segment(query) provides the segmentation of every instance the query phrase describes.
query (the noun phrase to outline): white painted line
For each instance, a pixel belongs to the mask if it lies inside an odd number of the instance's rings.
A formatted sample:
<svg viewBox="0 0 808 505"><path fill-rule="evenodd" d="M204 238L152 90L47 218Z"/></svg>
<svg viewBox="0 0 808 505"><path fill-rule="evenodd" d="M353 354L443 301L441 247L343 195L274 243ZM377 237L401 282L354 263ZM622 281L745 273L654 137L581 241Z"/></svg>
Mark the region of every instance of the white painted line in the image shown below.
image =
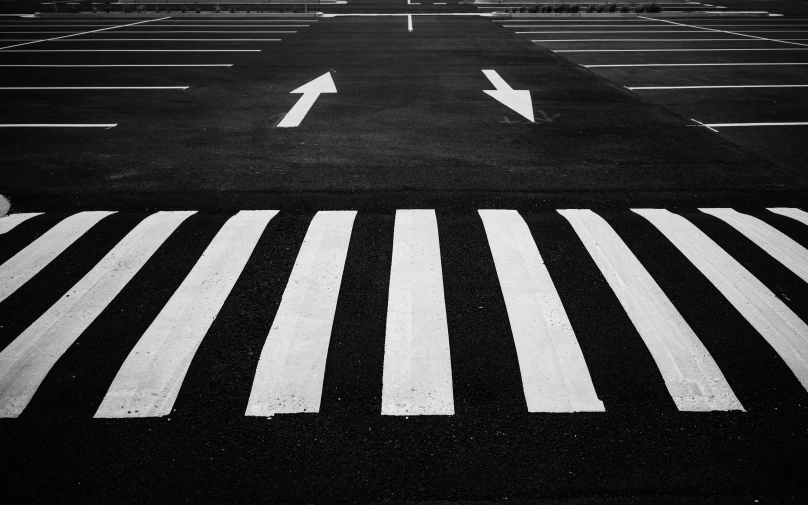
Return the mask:
<svg viewBox="0 0 808 505"><path fill-rule="evenodd" d="M19 90L173 90L186 90L190 86L137 86L125 87L103 86L89 86L85 87L0 87L0 91Z"/></svg>
<svg viewBox="0 0 808 505"><path fill-rule="evenodd" d="M696 123L700 126L704 127L716 133L718 133L718 130L715 129L709 125L705 125L704 123L699 122L699 121L692 118L690 120ZM687 125L690 126L695 126L693 125Z"/></svg>
<svg viewBox="0 0 808 505"><path fill-rule="evenodd" d="M701 208L700 211L722 220L734 228L806 282L808 282L808 251L789 237L761 220L728 208Z"/></svg>
<svg viewBox="0 0 808 505"><path fill-rule="evenodd" d="M256 39L252 38L246 39L212 38L208 39L176 38L107 38L105 39L72 39L55 41L60 43L69 42L279 42L283 39Z"/></svg>
<svg viewBox="0 0 808 505"><path fill-rule="evenodd" d="M684 63L662 64L607 64L585 65L580 65L586 68L604 68L627 67L678 67L701 66L793 66L808 65L808 63L774 63L762 62L760 63Z"/></svg>
<svg viewBox="0 0 808 505"><path fill-rule="evenodd" d="M716 86L670 86L648 87L628 87L626 88L633 91L636 90L666 90L689 89L719 89L742 88L803 88L808 87L808 85L720 85Z"/></svg>
<svg viewBox="0 0 808 505"><path fill-rule="evenodd" d="M411 32L413 31L412 16L411 15L407 15L407 17L408 31Z"/></svg>
<svg viewBox="0 0 808 505"><path fill-rule="evenodd" d="M722 294L763 337L786 363L804 387L808 390L808 326L769 289L738 262L695 226L683 217L662 209L631 209L636 213L644 217L665 235Z"/></svg>
<svg viewBox="0 0 808 505"><path fill-rule="evenodd" d="M241 27L248 28L306 28L310 25L289 24L287 25L230 25L208 24L165 24L161 23L154 25L155 27L166 28L172 27L175 28L237 28ZM103 25L60 25L56 24L46 25L24 25L17 24L13 25L0 25L0 27L9 27L30 29L31 28L59 28L100 27L114 27L118 25L101 24ZM76 31L65 31L57 32L36 30L23 33L73 33ZM127 31L121 31L121 33L149 33L153 30L129 30ZM177 33L187 33L184 31L174 31ZM4 33L15 33L13 32L1 32Z"/></svg>
<svg viewBox="0 0 808 505"><path fill-rule="evenodd" d="M6 50L0 51L0 55L7 53L64 53L87 52L108 52L112 53L123 52L165 52L176 53L199 52L261 52L261 49L63 49L65 50L57 49L54 50L48 49L46 50Z"/></svg>
<svg viewBox="0 0 808 505"><path fill-rule="evenodd" d="M772 122L768 123L719 123L707 124L699 123L703 126L712 128L725 127L752 127L775 126L804 126L808 125L808 122Z"/></svg>
<svg viewBox="0 0 808 505"><path fill-rule="evenodd" d="M42 214L43 213L20 213L18 214L13 214L0 218L0 235L4 234L10 231L20 224L24 222L29 219Z"/></svg>
<svg viewBox="0 0 808 505"><path fill-rule="evenodd" d="M328 350L341 282L356 211L327 211L317 213L311 223L298 255L258 363L246 411L247 416L271 416L277 413L319 413Z"/></svg>
<svg viewBox="0 0 808 505"><path fill-rule="evenodd" d="M234 30L230 31L218 30L127 30L119 30L114 34L155 34L160 33L162 34L169 33L178 35L203 33L208 34L232 34L236 33L243 34L294 34L298 31L271 31L259 30L255 31L249 30ZM0 32L0 35L18 34L55 33L74 33L61 31L54 32L50 31L46 32L40 31L11 31L9 32ZM102 39L91 39L94 40L104 40ZM1 40L9 40L7 39L0 39Z"/></svg>
<svg viewBox="0 0 808 505"><path fill-rule="evenodd" d="M175 229L194 212L160 212L146 218L129 233L87 274L62 297L0 353L0 418L18 417L28 404L40 385L57 361L120 292Z"/></svg>
<svg viewBox="0 0 808 505"><path fill-rule="evenodd" d="M142 67L232 67L234 64L17 64L19 65L12 64L4 65L0 64L1 68L109 68Z"/></svg>
<svg viewBox="0 0 808 505"><path fill-rule="evenodd" d="M13 48L35 43L51 41L82 35L120 28L137 25L169 18L160 18L158 19L153 19L141 21L124 25L107 27L85 32L71 34L58 37L51 38L28 42L0 48L0 51Z"/></svg>
<svg viewBox="0 0 808 505"><path fill-rule="evenodd" d="M572 31L534 31L514 32L517 34L558 34L562 33L567 34L578 33L576 34L609 33L704 33L700 30L610 30L594 31L588 30L584 31L580 30L574 30Z"/></svg>
<svg viewBox="0 0 808 505"><path fill-rule="evenodd" d="M483 222L505 302L516 348L528 412L558 412L605 411L603 404L598 398L587 365L564 307L528 227L518 212L511 210L478 210Z"/></svg>
<svg viewBox="0 0 808 505"><path fill-rule="evenodd" d="M769 211L798 221L808 226L808 213L799 209L795 208L768 208Z"/></svg>
<svg viewBox="0 0 808 505"><path fill-rule="evenodd" d="M241 211L227 221L214 238L186 278L137 343L118 372L94 417L105 418L156 417L169 414L196 351L237 280L268 223L279 211Z"/></svg>
<svg viewBox="0 0 808 505"><path fill-rule="evenodd" d="M386 327L384 363L383 368L382 415L454 415L451 363L443 284L438 228L434 210L397 210L395 224Z"/></svg>
<svg viewBox="0 0 808 505"><path fill-rule="evenodd" d="M566 43L573 42L709 42L758 42L750 39L732 39L728 38L714 39L697 38L675 39L643 39L639 38L619 39L610 39L543 39L531 40L531 42L537 43L560 42Z"/></svg>
<svg viewBox="0 0 808 505"><path fill-rule="evenodd" d="M484 74L494 86L496 90L484 90L482 91L498 101L532 122L535 122L531 96L529 90L514 90L503 80L495 70L481 70Z"/></svg>
<svg viewBox="0 0 808 505"><path fill-rule="evenodd" d="M46 266L102 219L114 213L106 211L94 211L92 212L83 212L67 217L19 252L0 266L0 303L12 294Z"/></svg>
<svg viewBox="0 0 808 505"><path fill-rule="evenodd" d="M277 126L279 128L296 127L300 124L310 109L321 93L338 93L330 73L328 72L289 93L302 94L300 98L285 116Z"/></svg>
<svg viewBox="0 0 808 505"><path fill-rule="evenodd" d="M790 44L807 47L808 45L799 43L780 40L756 36L746 34L732 31L714 29L701 26L685 24L667 20L660 20L658 21L678 26L693 28L697 28L713 32L731 34L750 38L760 40ZM639 15L638 17L645 19L649 19Z"/></svg>
<svg viewBox="0 0 808 505"><path fill-rule="evenodd" d="M669 393L680 411L707 411L744 410L714 360L688 324L640 262L618 235L604 219L590 210L558 210L568 220L612 289L646 345L658 367Z"/></svg>
<svg viewBox="0 0 808 505"><path fill-rule="evenodd" d="M0 128L102 128L109 129L117 126L117 124L0 124Z"/></svg>
<svg viewBox="0 0 808 505"><path fill-rule="evenodd" d="M682 48L658 49L648 49L644 48L636 49L584 49L562 50L552 50L556 53L576 53L599 52L702 52L707 51L711 52L734 51L797 51L808 50L808 47L804 48L779 47L777 48L692 48L688 49Z"/></svg>

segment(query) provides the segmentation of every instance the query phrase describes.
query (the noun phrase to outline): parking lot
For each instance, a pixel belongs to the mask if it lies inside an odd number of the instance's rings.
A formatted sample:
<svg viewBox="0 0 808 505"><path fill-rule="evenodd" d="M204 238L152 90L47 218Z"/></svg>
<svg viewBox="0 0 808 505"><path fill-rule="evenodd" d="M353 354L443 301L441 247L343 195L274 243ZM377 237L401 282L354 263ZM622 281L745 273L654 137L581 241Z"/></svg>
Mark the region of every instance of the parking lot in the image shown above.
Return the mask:
<svg viewBox="0 0 808 505"><path fill-rule="evenodd" d="M500 25L586 68L691 121L694 126L707 129L748 151L792 171L802 171L807 150L803 140L808 132L808 106L804 98L808 84L808 18L778 17L718 17L663 19L644 17L613 20L506 20Z"/></svg>

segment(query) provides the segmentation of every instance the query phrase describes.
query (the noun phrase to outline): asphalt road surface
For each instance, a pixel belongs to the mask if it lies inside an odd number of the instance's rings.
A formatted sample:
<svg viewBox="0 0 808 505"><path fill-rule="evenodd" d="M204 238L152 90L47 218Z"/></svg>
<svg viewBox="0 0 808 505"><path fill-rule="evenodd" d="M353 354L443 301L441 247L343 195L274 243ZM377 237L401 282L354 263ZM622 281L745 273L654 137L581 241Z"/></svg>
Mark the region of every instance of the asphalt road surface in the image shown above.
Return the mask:
<svg viewBox="0 0 808 505"><path fill-rule="evenodd" d="M808 178L806 174L808 7L804 2L718 0L701 11L769 11L783 16L693 16L677 18L493 18L475 5L371 1L319 7L324 16L45 18L0 17L1 193L11 201L11 214L0 219L0 463L4 494L11 502L76 503L805 503L808 493ZM0 3L0 12L34 11L34 3Z"/></svg>

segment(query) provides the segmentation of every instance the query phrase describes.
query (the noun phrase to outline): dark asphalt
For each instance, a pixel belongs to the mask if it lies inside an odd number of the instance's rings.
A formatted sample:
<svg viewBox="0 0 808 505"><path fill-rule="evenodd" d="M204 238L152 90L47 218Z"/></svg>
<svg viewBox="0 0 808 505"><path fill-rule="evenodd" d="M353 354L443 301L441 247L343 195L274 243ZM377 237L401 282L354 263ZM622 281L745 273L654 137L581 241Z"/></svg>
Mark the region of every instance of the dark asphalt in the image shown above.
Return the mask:
<svg viewBox="0 0 808 505"><path fill-rule="evenodd" d="M744 112L769 110L778 121L807 121L804 91L778 91L776 108L734 92L681 98L633 93L624 86L705 81L756 82L761 77L797 83L807 70L786 67L750 73L734 68L693 73L657 70L585 69L582 64L649 60L647 55L579 59L557 54L490 20L474 16L414 16L410 34L404 16L299 19L296 34L194 34L192 38L281 38L282 42L42 42L18 49L261 49L261 53L0 53L0 64L233 63L232 67L66 69L2 67L0 86L189 86L188 90L31 92L0 90L0 123L119 123L113 129L3 129L0 192L12 200L12 212L45 211L0 238L0 265L67 215L80 210L125 210L105 219L0 305L0 348L4 348L72 286L142 219L155 210L198 209L170 238L58 362L19 419L0 419L0 471L5 497L13 503L412 503L804 503L808 497L808 394L776 353L703 275L647 221L627 210L632 207L666 207L686 217L761 280L804 321L808 321L808 285L723 222L696 208L729 206L754 215L808 248L807 227L763 207L808 207L804 131L726 133L688 126L693 113L741 121ZM279 208L196 354L171 415L164 418L91 419L127 354L186 276L226 219L239 209ZM320 413L256 418L243 416L259 355L314 212L327 209L358 209L334 321ZM395 208L437 209L452 364L455 416L380 416L385 327ZM567 311L606 413L527 414L511 327L478 208L516 208L524 216ZM605 218L647 269L714 357L747 412L679 413L645 345L600 271L558 208L592 208ZM480 70L494 68L513 89L530 89L538 122L531 124L482 92L493 87ZM321 95L298 128L274 128L299 98L292 90L329 71L339 92ZM358 12L477 12L469 6L419 6L377 1L349 3ZM226 27L170 27L167 34L116 34L114 30L80 38L183 38L182 32ZM17 21L3 17L0 22L44 33L70 21ZM777 10L782 2L711 2L738 10ZM159 30L159 24L206 24L208 19L148 23L130 30ZM780 10L808 18L808 10L793 1ZM737 53L731 61L762 61L755 55ZM232 28L227 30L288 30L284 28ZM659 62L689 61L660 55Z"/></svg>

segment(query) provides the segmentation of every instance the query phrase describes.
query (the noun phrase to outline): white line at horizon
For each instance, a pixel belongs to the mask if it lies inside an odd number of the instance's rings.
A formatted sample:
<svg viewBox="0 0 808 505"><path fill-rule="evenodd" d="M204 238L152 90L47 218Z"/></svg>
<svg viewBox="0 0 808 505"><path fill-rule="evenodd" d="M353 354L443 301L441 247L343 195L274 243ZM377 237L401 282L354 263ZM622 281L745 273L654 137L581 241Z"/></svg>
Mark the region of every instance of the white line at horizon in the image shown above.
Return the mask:
<svg viewBox="0 0 808 505"><path fill-rule="evenodd" d="M701 125L709 128L728 127L745 127L768 126L808 126L808 122L768 122L766 123L698 123Z"/></svg>
<svg viewBox="0 0 808 505"><path fill-rule="evenodd" d="M513 32L519 34L575 34L573 33L581 34L604 33L602 34L615 33L705 33L700 30L609 30L597 31L585 30L587 31L580 30L558 31L543 31L527 31Z"/></svg>
<svg viewBox="0 0 808 505"><path fill-rule="evenodd" d="M700 39L696 38L688 39L649 39L632 38L628 39L539 39L531 40L531 42L537 43L560 42L568 43L571 42L635 42L639 41L644 42L703 42L707 41L712 42L760 42L752 39Z"/></svg>
<svg viewBox="0 0 808 505"><path fill-rule="evenodd" d="M108 38L106 39L74 39L53 41L58 43L71 42L156 42L279 42L283 39L229 39L221 38L201 39L179 38L170 38L160 39L154 38L144 39L122 38ZM5 39L9 41L30 40L28 39Z"/></svg>
<svg viewBox="0 0 808 505"><path fill-rule="evenodd" d="M0 91L25 90L185 90L189 88L189 86L107 86L94 86L80 87L76 86L66 87L47 87L33 86L31 87L0 87Z"/></svg>
<svg viewBox="0 0 808 505"><path fill-rule="evenodd" d="M62 50L58 49L52 50L16 50L0 51L0 55L4 53L55 53L78 52L170 52L174 53L181 52L261 52L261 49L66 49Z"/></svg>
<svg viewBox="0 0 808 505"><path fill-rule="evenodd" d="M608 64L580 65L586 68L602 68L625 67L658 67L681 66L779 66L802 65L808 65L808 62L782 63L773 63L769 62L755 63L728 63L722 62L720 63L680 63L658 64Z"/></svg>
<svg viewBox="0 0 808 505"><path fill-rule="evenodd" d="M808 84L801 84L797 85L726 85L704 86L658 86L636 87L625 87L630 90L665 90L688 89L718 89L741 88L804 88L808 87Z"/></svg>
<svg viewBox="0 0 808 505"><path fill-rule="evenodd" d="M250 34L260 33L273 34L294 34L298 31L276 31L262 30L258 31L248 30L187 30L180 31L176 30L160 30L126 31L122 30L114 33L118 34L152 34L157 33L186 34L196 34L200 33L215 34L231 34L235 33ZM34 31L16 31L12 32L0 32L0 35L19 34L52 33L71 33L73 32L57 31L40 32ZM10 39L0 39L1 41Z"/></svg>
<svg viewBox="0 0 808 505"><path fill-rule="evenodd" d="M42 42L52 41L91 33L95 33L103 31L137 25L169 18L159 18L157 19L153 19L141 21L124 25L107 27L95 30L67 35L46 39L28 42L0 48L1 51L35 43Z"/></svg>
<svg viewBox="0 0 808 505"><path fill-rule="evenodd" d="M655 49L582 49L560 50L551 50L556 53L569 53L592 52L681 52L714 51L785 51L808 50L808 47L804 48L782 47L777 47L773 48L677 48Z"/></svg>
<svg viewBox="0 0 808 505"><path fill-rule="evenodd" d="M123 67L232 67L234 64L0 64L0 68L92 68Z"/></svg>
<svg viewBox="0 0 808 505"><path fill-rule="evenodd" d="M0 128L102 128L109 129L117 126L117 123L113 124L0 124Z"/></svg>

